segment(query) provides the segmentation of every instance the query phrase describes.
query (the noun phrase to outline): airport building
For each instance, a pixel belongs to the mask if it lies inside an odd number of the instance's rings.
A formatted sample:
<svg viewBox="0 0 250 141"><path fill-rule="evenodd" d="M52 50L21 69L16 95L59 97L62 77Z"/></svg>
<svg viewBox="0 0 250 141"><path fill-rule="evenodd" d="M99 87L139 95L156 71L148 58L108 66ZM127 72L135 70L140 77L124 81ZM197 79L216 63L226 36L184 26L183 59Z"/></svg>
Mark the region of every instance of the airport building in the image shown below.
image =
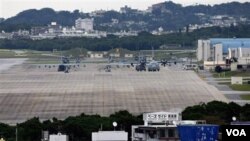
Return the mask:
<svg viewBox="0 0 250 141"><path fill-rule="evenodd" d="M189 140L201 140L202 137L198 135L193 135L195 134L206 135L206 137L215 140L219 139L218 138L218 126L216 125L207 125L205 121L187 120L182 120L182 116L181 113L177 112L156 112L154 113L144 113L143 115L144 125L133 125L132 127L131 134L132 138L131 136L132 141L160 141L164 140L171 141L177 141L182 140L186 138L189 138ZM202 129L207 129L205 130L207 131L203 130Z"/></svg>
<svg viewBox="0 0 250 141"><path fill-rule="evenodd" d="M89 31L93 31L93 19L86 18L84 19L79 18L75 21L75 25L76 29L80 30Z"/></svg>
<svg viewBox="0 0 250 141"><path fill-rule="evenodd" d="M238 64L242 65L246 65L250 64L250 38L210 38L212 39L204 40L198 40L197 57L198 61L202 61L204 62L204 66L208 68L212 66L218 65L225 66L227 65L227 59L236 58L238 61L239 59Z"/></svg>

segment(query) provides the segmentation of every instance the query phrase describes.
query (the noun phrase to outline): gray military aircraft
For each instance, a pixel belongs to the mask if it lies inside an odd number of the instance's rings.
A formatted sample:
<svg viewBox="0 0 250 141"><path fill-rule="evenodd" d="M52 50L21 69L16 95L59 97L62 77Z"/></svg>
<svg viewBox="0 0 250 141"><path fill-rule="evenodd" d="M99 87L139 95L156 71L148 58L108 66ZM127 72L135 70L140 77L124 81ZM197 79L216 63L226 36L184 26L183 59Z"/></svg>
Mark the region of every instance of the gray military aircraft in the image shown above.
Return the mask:
<svg viewBox="0 0 250 141"><path fill-rule="evenodd" d="M71 63L69 58L64 56L61 56L61 62L58 64L40 64L39 63L38 68L42 68L40 67L44 66L44 68L48 68L48 69L57 67L57 71L60 72L70 73L69 72L71 68L76 68L76 69L81 67L81 61L79 57L75 58L75 63ZM82 66L85 67L85 66L86 65Z"/></svg>

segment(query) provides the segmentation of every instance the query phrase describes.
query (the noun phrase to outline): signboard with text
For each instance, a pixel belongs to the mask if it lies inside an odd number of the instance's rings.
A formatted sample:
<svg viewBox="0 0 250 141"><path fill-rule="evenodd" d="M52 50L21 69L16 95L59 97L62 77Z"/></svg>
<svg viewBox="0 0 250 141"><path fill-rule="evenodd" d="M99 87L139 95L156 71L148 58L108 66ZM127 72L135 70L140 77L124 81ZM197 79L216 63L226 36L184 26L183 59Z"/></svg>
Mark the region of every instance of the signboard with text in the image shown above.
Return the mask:
<svg viewBox="0 0 250 141"><path fill-rule="evenodd" d="M154 113L145 113L143 116L144 121L151 122L159 123L162 122L173 121L177 121L179 117L179 113L162 112L161 112L158 112Z"/></svg>

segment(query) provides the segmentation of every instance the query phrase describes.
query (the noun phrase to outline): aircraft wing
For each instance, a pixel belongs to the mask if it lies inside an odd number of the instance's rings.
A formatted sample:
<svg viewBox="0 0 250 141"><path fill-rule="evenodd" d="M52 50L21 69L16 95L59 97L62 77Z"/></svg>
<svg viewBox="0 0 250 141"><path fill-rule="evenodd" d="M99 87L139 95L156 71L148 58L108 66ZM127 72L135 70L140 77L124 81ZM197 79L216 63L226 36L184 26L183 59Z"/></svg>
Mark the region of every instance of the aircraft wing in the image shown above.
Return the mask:
<svg viewBox="0 0 250 141"><path fill-rule="evenodd" d="M57 66L62 65L72 67L80 67L83 65L81 64L75 63L72 63L68 64L37 64L35 65L41 68L46 68L59 67Z"/></svg>
<svg viewBox="0 0 250 141"><path fill-rule="evenodd" d="M130 68L131 64L129 63L108 63L107 65L111 66L112 67L125 67L129 66Z"/></svg>

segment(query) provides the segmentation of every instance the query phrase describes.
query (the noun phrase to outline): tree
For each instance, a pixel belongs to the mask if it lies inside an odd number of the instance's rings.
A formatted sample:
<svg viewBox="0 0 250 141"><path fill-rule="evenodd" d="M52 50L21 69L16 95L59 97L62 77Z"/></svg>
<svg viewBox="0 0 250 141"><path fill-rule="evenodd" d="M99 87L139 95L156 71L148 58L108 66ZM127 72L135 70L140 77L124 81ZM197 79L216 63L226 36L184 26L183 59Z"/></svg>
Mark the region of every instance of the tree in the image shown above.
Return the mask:
<svg viewBox="0 0 250 141"><path fill-rule="evenodd" d="M195 106L188 107L182 112L182 116L184 120L205 120L208 122L207 123L223 125L221 124L228 124L232 121L232 117L236 116L239 120L244 121L250 120L250 118L248 118L250 114L250 107L248 104L242 107L241 106L237 104L232 102L230 103L226 103L218 101L214 101L210 102L206 103L208 104L193 105Z"/></svg>
<svg viewBox="0 0 250 141"><path fill-rule="evenodd" d="M41 137L42 125L39 120L39 118L34 118L30 119L23 123L17 125L17 127L16 127L18 131L18 139L21 141L40 141Z"/></svg>
<svg viewBox="0 0 250 141"><path fill-rule="evenodd" d="M244 121L250 121L250 104L248 104L244 105L241 109L241 116L240 114L241 118L240 119Z"/></svg>
<svg viewBox="0 0 250 141"><path fill-rule="evenodd" d="M15 128L6 124L0 123L0 139L1 137L4 138L6 140L14 140L15 138L14 139L15 135Z"/></svg>

